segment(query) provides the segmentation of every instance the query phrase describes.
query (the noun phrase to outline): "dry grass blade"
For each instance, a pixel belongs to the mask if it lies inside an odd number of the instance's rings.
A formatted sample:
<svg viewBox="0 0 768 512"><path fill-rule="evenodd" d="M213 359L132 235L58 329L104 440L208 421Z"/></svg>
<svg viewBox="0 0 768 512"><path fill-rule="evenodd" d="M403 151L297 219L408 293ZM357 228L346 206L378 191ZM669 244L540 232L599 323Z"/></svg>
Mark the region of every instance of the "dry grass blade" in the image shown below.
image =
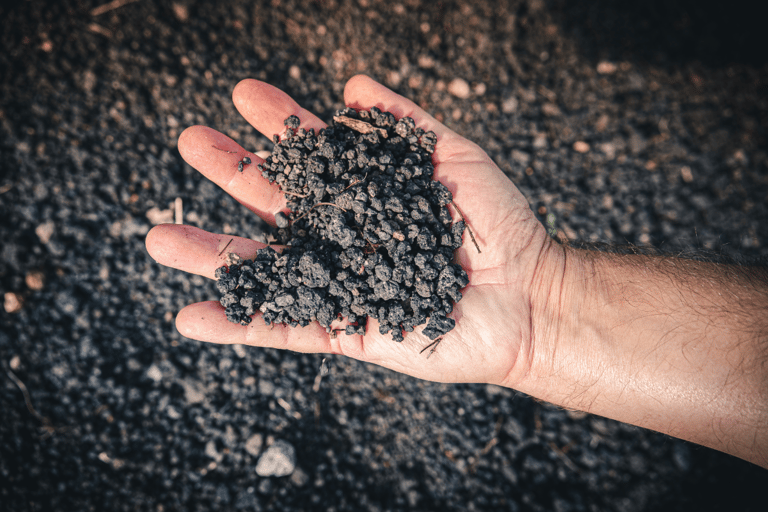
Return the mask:
<svg viewBox="0 0 768 512"><path fill-rule="evenodd" d="M125 5L138 1L139 0L114 0L108 3L97 7L91 10L90 15L95 17L105 13L119 8Z"/></svg>
<svg viewBox="0 0 768 512"><path fill-rule="evenodd" d="M28 390L24 383L18 378L12 370L6 369L7 373L11 379L17 386L21 390L27 408L29 412L45 425L48 425L49 421L39 413L35 410L32 404L30 395Z"/></svg>
<svg viewBox="0 0 768 512"><path fill-rule="evenodd" d="M476 248L478 253L482 252L467 221L462 211L455 202L451 201L451 203L457 211L464 222L467 230L469 233L472 241Z"/></svg>
<svg viewBox="0 0 768 512"><path fill-rule="evenodd" d="M332 119L337 123L338 123L348 127L360 133L366 134L369 133L376 132L383 138L387 138L387 132L385 129L377 127L363 121L343 116L336 116Z"/></svg>

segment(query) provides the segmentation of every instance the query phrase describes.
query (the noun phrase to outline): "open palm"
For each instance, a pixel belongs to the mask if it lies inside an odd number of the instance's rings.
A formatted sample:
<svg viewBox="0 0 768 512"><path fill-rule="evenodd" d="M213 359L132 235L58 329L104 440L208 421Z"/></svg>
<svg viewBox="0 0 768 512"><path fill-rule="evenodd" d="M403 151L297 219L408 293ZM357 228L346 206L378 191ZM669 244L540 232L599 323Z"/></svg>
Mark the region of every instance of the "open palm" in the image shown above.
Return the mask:
<svg viewBox="0 0 768 512"><path fill-rule="evenodd" d="M193 339L224 344L236 343L306 352L323 352L341 354L428 380L447 382L475 382L510 383L527 363L532 341L532 294L543 284L537 283L539 268L550 245L543 226L536 220L524 197L480 147L451 131L408 100L363 75L349 80L344 92L346 105L358 109L377 107L398 117L411 116L418 127L436 132L438 140L433 157L435 178L448 187L470 226L482 252L478 252L465 233L465 243L456 253L470 280L452 314L457 326L447 334L430 357L420 351L431 342L419 329L406 335L402 343L393 342L390 335L379 335L377 321L369 317L366 336L339 334L332 338L317 322L306 327L268 326L257 317L247 326L227 322L222 305L215 301L191 304L178 313L176 324L182 334ZM195 126L183 131L178 144L180 153L187 162L273 226L275 213L286 210L286 200L275 185L269 184L255 165L263 161L223 134L206 127ZM207 232L190 226L163 225L155 227L146 238L147 250L159 263L211 278L230 251L248 259L265 245L252 240ZM244 80L234 89L233 100L239 111L252 126L269 138L284 131L283 120L292 115L298 116L303 128L319 130L326 125L277 88L254 80ZM246 155L254 163L238 173L238 164Z"/></svg>

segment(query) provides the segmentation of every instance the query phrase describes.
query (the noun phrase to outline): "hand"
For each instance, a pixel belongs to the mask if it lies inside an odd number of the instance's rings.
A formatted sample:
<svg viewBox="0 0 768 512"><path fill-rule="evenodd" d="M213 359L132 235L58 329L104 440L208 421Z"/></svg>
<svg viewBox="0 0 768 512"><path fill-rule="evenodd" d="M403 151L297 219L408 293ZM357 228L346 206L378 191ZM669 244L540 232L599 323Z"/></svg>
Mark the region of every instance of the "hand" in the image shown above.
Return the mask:
<svg viewBox="0 0 768 512"><path fill-rule="evenodd" d="M444 382L487 382L511 387L544 400L656 430L724 451L768 467L768 402L765 334L768 330L768 273L762 270L657 257L608 255L563 247L551 241L520 193L478 146L457 135L413 104L365 76L352 78L345 88L345 104L356 109L380 108L399 117L411 116L422 129L434 131L439 139L433 157L436 178L448 187L474 233L482 254L467 239L455 255L471 280L451 315L457 322L430 357L420 351L431 342L416 329L401 344L378 332L377 320L368 319L367 336L330 335L316 322L304 328L268 326L258 317L247 326L228 322L218 301L191 304L177 315L177 329L187 337L215 343L235 343L300 351L341 354L425 379ZM274 215L286 207L285 198L256 169L261 160L213 129L196 126L188 129L180 136L179 149L185 160L259 216L274 226ZM248 239L209 233L187 225L157 225L147 236L147 251L160 263L212 278L230 251L249 259L264 245ZM297 114L303 127L318 130L325 124L274 87L248 79L237 85L233 95L235 105L248 122L267 137L283 132L283 119ZM253 162L238 173L238 164L246 155Z"/></svg>
<svg viewBox="0 0 768 512"><path fill-rule="evenodd" d="M178 330L186 337L208 342L280 348L297 351L341 354L428 380L447 382L483 382L513 386L527 371L532 359L532 303L550 294L551 264L559 253L534 215L524 197L481 148L450 130L413 103L365 76L356 76L345 85L345 105L361 110L375 106L398 117L411 116L418 127L434 131L439 139L433 156L436 178L449 188L483 252L479 253L465 231L464 244L455 255L471 279L452 314L457 326L445 336L432 354L419 352L431 342L419 332L423 326L405 336L403 343L394 342L389 335L379 335L377 320L368 319L367 334L346 336L343 331L332 337L316 322L304 328L265 324L258 316L246 327L227 321L223 307L216 301L192 304L184 308L175 319ZM287 208L284 196L262 176L256 165L263 161L226 136L208 127L192 126L181 134L178 146L184 160L274 227L274 214ZM211 278L229 251L250 259L263 244L242 238L210 233L190 226L161 224L150 232L145 243L151 256L162 264ZM234 89L233 100L241 115L268 139L284 130L283 119L297 114L303 128L319 130L326 125L277 88L254 80L244 80ZM238 173L238 163L246 156L253 161Z"/></svg>

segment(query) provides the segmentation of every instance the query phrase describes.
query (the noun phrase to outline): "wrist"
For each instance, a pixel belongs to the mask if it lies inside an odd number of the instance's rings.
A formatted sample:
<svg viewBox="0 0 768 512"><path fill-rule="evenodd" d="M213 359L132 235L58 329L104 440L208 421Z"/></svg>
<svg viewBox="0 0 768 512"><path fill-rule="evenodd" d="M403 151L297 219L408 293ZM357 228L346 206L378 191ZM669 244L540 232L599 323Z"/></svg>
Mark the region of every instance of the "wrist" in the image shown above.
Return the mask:
<svg viewBox="0 0 768 512"><path fill-rule="evenodd" d="M624 328L619 313L622 309L614 301L620 301L623 294L632 293L623 285L616 283L606 267L601 253L573 248L552 241L551 245L543 259L541 272L531 295L532 331L527 370L515 387L519 390L543 400L565 407L594 413L618 419L612 410L600 407L604 400L613 390L612 384L617 382L615 373L630 344L624 345L620 354L615 339L627 339L619 332ZM620 398L607 400L621 410ZM625 416L622 421L635 422Z"/></svg>
<svg viewBox="0 0 768 512"><path fill-rule="evenodd" d="M570 249L547 236L542 246L530 277L527 294L530 311L528 335L523 341L513 369L506 377L502 385L513 388L539 398L543 398L540 387L542 381L541 376L551 372L547 367L552 361L559 332L569 323L562 315L571 308L565 303L570 301L571 287L565 278L573 272L568 266L575 264L574 255L570 253Z"/></svg>

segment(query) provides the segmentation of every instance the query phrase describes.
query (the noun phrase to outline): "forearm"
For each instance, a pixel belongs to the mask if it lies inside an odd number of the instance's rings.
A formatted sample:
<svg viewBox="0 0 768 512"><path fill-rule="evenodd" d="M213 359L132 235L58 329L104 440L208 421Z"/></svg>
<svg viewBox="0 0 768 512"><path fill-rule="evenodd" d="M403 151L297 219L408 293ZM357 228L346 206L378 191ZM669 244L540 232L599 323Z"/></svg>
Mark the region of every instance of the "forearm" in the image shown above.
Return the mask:
<svg viewBox="0 0 768 512"><path fill-rule="evenodd" d="M518 389L548 401L670 434L768 466L768 283L765 272L747 268L662 257L616 255L553 246L551 258L549 288L540 290L541 300L534 301L534 333L527 374L519 380Z"/></svg>

